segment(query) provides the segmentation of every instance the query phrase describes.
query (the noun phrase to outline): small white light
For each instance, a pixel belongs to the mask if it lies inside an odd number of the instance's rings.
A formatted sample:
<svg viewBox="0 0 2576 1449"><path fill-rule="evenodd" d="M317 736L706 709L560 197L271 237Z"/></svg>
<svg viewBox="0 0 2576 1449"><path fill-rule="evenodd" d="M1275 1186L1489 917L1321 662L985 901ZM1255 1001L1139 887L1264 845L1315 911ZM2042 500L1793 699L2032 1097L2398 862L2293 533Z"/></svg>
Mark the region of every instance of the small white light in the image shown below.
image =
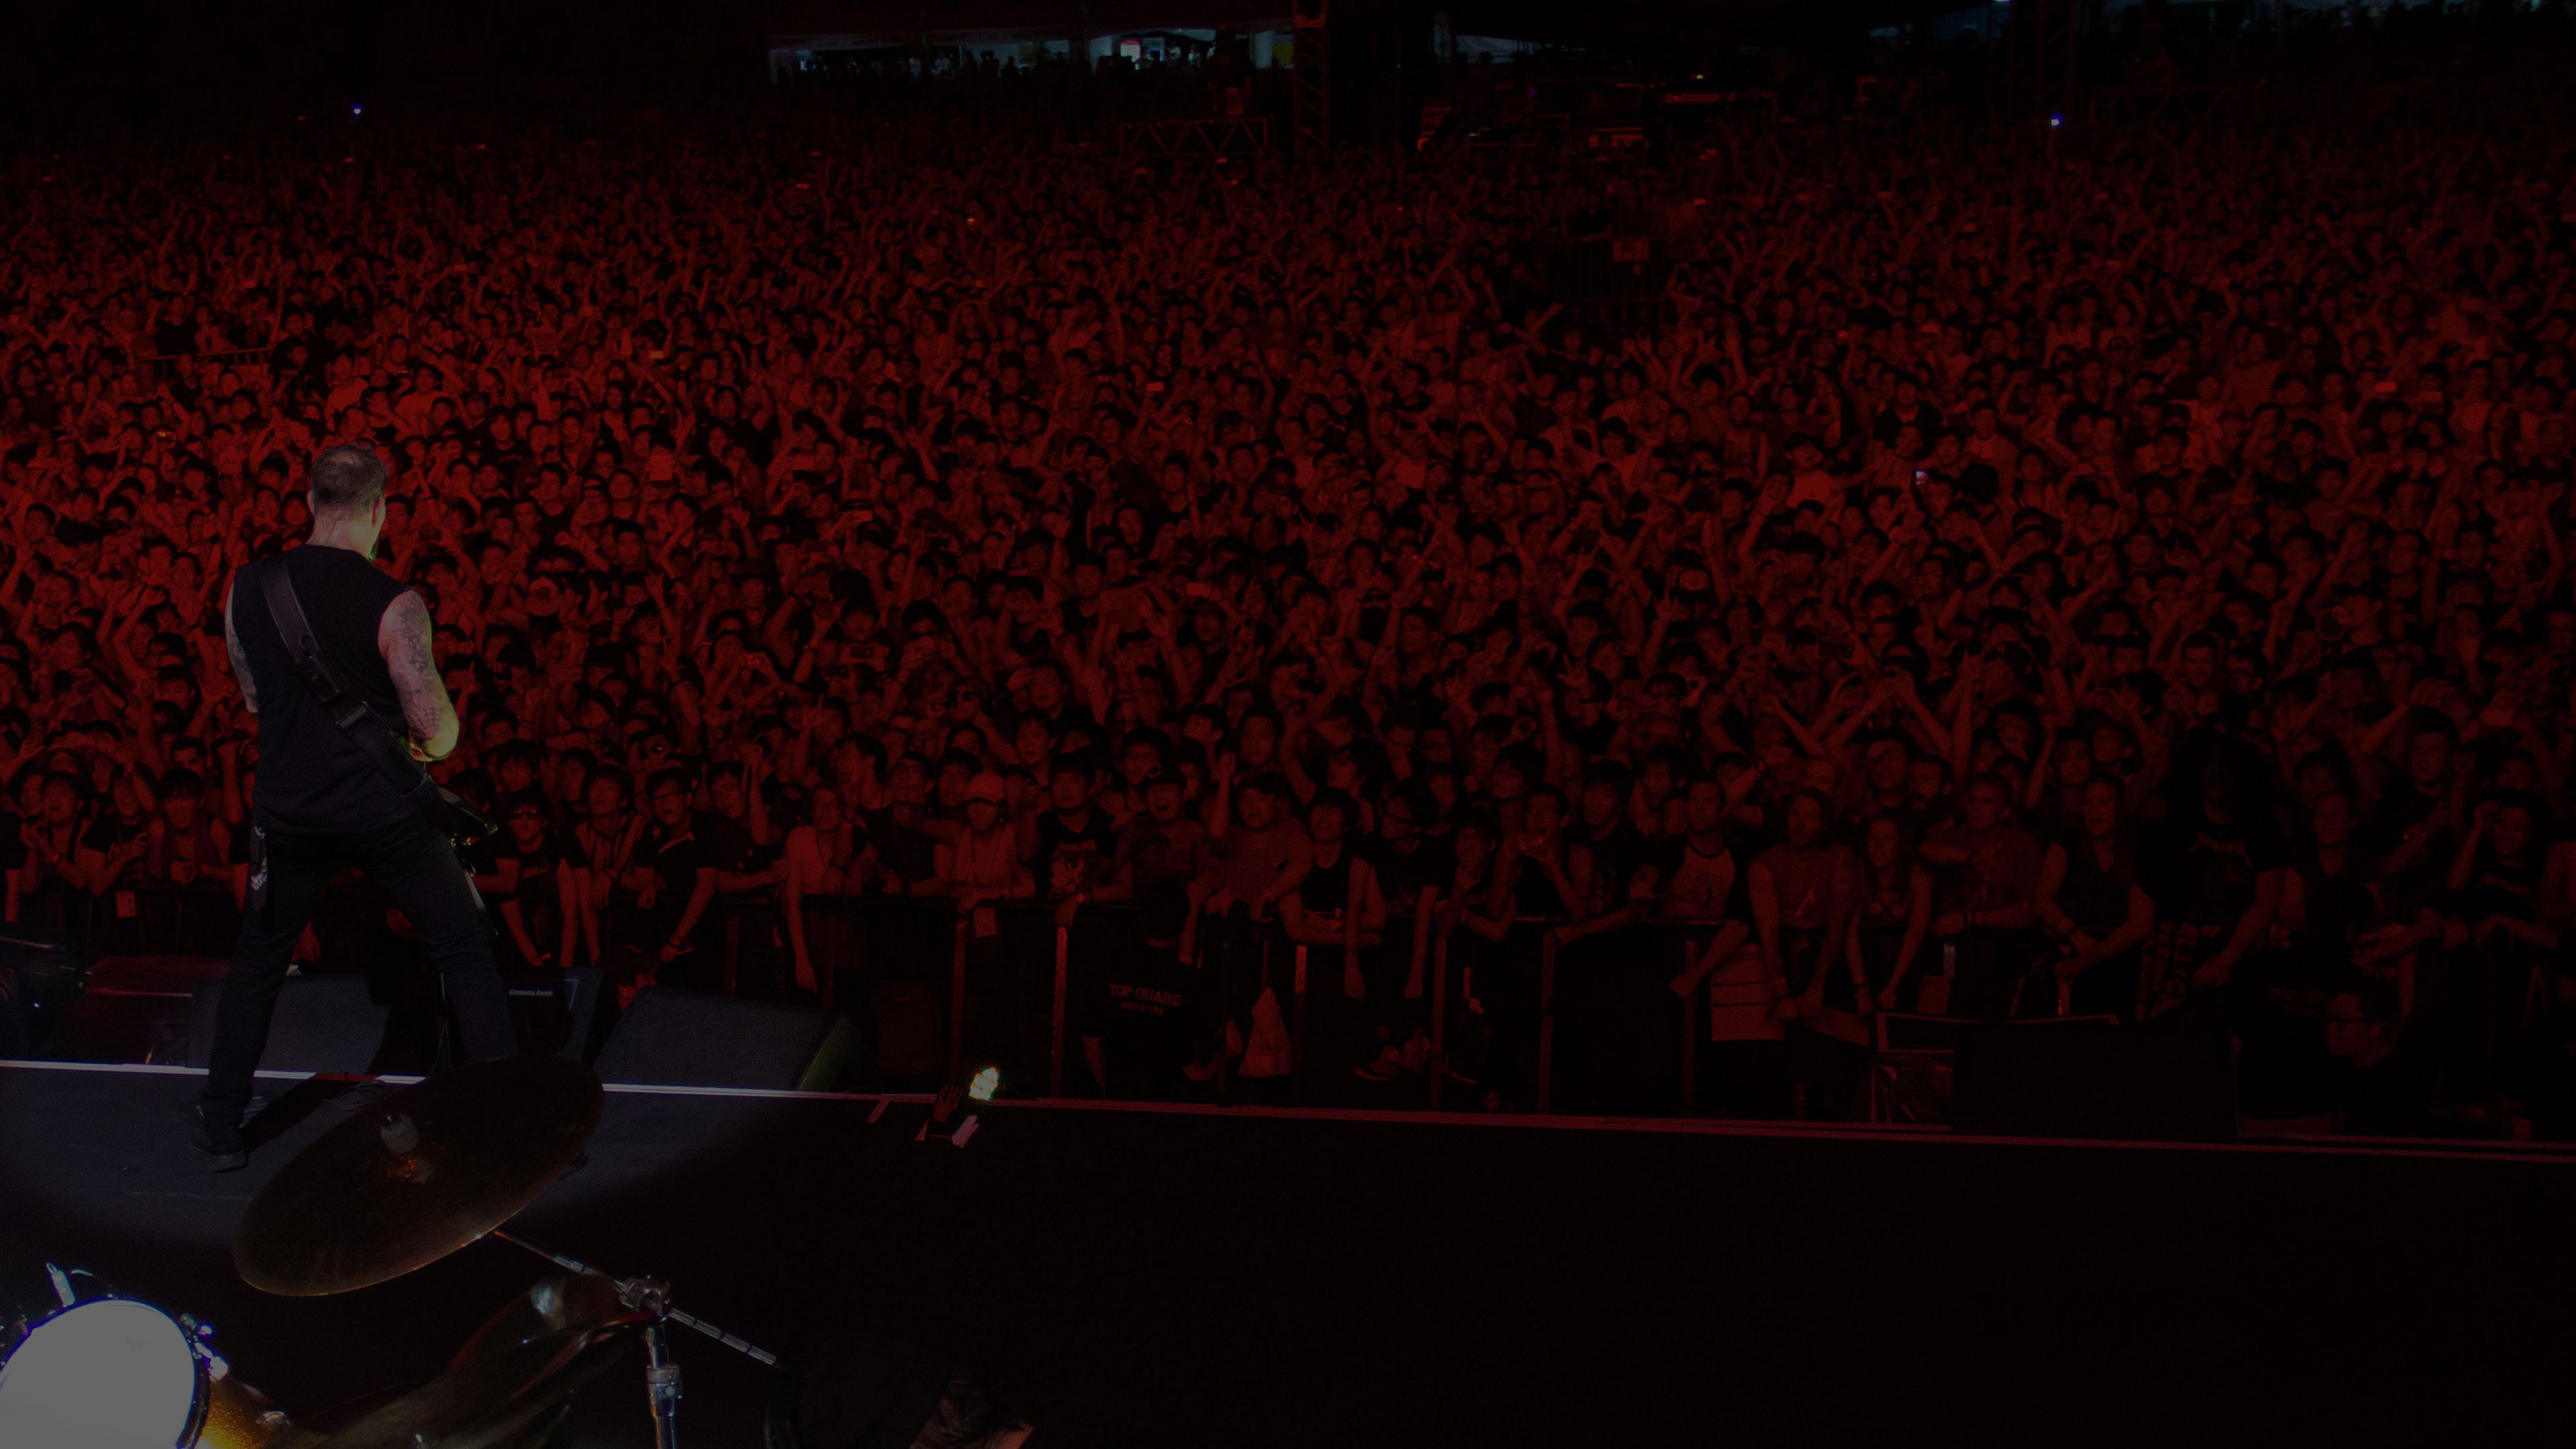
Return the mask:
<svg viewBox="0 0 2576 1449"><path fill-rule="evenodd" d="M997 1093L1001 1082L1001 1077L998 1067L988 1065L977 1072L969 1083L967 1095L976 1102L989 1103Z"/></svg>

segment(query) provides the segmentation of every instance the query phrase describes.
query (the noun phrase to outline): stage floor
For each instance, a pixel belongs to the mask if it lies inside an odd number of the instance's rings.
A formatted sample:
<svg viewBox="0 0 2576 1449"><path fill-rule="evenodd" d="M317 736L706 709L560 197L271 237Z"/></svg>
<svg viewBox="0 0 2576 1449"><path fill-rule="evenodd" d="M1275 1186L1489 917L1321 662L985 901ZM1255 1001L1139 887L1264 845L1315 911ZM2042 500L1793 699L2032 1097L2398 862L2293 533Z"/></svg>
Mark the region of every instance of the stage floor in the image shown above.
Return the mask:
<svg viewBox="0 0 2576 1449"><path fill-rule="evenodd" d="M1030 1414L1101 1446L1798 1445L2505 1442L2564 1417L2576 1246L2576 1157L2564 1152L2030 1143L1887 1132L1024 1104L990 1108L969 1147L915 1142L923 1101L612 1087L587 1168L551 1189L514 1227L603 1268L666 1275L682 1305L781 1351L845 1322L913 1337L976 1365ZM331 1299L269 1299L232 1276L229 1236L248 1199L325 1119L309 1116L233 1175L204 1174L178 1147L191 1076L162 1068L0 1065L0 1307L47 1303L44 1262L96 1271L125 1293L212 1321L234 1370L296 1414L434 1371L475 1326L540 1274L526 1254L488 1241L402 1280ZM756 1449L767 1372L681 1332L686 1444ZM602 1449L649 1445L638 1376L619 1370L584 1396L577 1443ZM272 1079L289 1110L337 1086Z"/></svg>

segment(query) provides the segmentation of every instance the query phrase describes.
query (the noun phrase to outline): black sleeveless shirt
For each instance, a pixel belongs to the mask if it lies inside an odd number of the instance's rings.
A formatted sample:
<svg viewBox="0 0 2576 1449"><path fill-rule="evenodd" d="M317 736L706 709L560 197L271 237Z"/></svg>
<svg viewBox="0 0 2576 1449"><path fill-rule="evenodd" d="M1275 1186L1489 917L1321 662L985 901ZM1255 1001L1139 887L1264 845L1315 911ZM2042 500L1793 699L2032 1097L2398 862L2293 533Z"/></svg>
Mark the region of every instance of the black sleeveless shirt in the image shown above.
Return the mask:
<svg viewBox="0 0 2576 1449"><path fill-rule="evenodd" d="M295 835L330 835L381 826L413 810L382 770L338 729L297 675L254 573L269 565L264 560L235 573L231 596L232 628L249 663L258 704L259 738L253 819L260 828ZM356 692L389 726L403 718L398 695L377 644L381 616L407 588L352 550L306 544L281 555L328 669L344 688Z"/></svg>
<svg viewBox="0 0 2576 1449"><path fill-rule="evenodd" d="M1330 866L1315 866L1297 888L1301 906L1307 911L1339 918L1350 906L1352 871L1357 858L1345 841L1339 858Z"/></svg>

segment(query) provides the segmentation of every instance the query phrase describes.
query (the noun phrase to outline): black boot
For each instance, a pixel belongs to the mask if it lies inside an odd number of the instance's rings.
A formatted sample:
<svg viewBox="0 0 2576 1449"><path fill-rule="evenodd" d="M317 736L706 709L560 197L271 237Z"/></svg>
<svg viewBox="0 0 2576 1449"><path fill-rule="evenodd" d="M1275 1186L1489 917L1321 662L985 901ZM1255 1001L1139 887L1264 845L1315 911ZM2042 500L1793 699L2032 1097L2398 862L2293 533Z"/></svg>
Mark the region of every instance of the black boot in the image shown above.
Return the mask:
<svg viewBox="0 0 2576 1449"><path fill-rule="evenodd" d="M200 1106L192 1109L188 1136L190 1148L209 1170L220 1172L238 1170L246 1165L248 1154L238 1122L211 1115Z"/></svg>

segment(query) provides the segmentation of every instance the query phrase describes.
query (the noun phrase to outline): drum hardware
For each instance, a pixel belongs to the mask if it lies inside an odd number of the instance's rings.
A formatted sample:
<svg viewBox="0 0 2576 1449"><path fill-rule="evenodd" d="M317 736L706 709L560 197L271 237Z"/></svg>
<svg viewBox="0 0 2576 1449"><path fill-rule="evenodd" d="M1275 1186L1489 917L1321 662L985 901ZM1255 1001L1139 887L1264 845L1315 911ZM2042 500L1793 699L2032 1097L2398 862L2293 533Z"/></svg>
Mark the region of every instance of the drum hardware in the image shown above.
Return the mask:
<svg viewBox="0 0 2576 1449"><path fill-rule="evenodd" d="M244 1281L269 1292L293 1296L321 1296L371 1286L439 1260L517 1215L572 1165L598 1120L604 1096L596 1077L576 1059L522 1056L468 1065L397 1090L324 1133L282 1168L245 1211L235 1238L235 1263Z"/></svg>
<svg viewBox="0 0 2576 1449"><path fill-rule="evenodd" d="M211 1344L212 1327L187 1314L173 1315L139 1299L106 1295L68 1301L26 1326L0 1370L0 1444L61 1446L72 1449L262 1449L290 1430L291 1422L266 1396L239 1379ZM58 1298L67 1294L70 1274L47 1265Z"/></svg>
<svg viewBox="0 0 2576 1449"><path fill-rule="evenodd" d="M301 1427L237 1375L215 1346L212 1324L107 1291L82 1299L75 1278L106 1286L94 1273L45 1265L55 1304L36 1316L1 1320L0 1449L526 1449L553 1431L569 1412L574 1394L641 1340L645 1349L645 1386L657 1449L676 1449L683 1376L667 1328L685 1326L773 1370L779 1356L675 1305L670 1283L650 1276L619 1278L502 1229L576 1159L599 1118L602 1090L589 1069L570 1059L522 1057L466 1066L402 1089L327 1131L282 1168L245 1211L233 1247L244 1280L278 1294L313 1296L349 1291L411 1272L486 1236L513 1245L560 1269L489 1319L438 1377L403 1394L378 1393L328 1416L330 1427Z"/></svg>
<svg viewBox="0 0 2576 1449"><path fill-rule="evenodd" d="M674 1304L669 1283L652 1277L612 1278L592 1266L501 1230L578 1158L599 1117L604 1093L590 1069L573 1059L524 1056L464 1066L394 1092L307 1146L255 1197L236 1234L235 1258L244 1280L271 1292L312 1297L357 1289L409 1273L486 1236L511 1244L574 1276L565 1281L611 1303L587 1329L566 1326L579 1365L595 1373L589 1352L635 1329L645 1343L647 1396L658 1449L675 1449L683 1377L666 1329L674 1324L699 1332L769 1368L778 1356ZM405 1440L383 1438L397 1427L446 1449L458 1424L496 1411L490 1400L506 1391L490 1361L476 1358L470 1347L446 1375L354 1428L314 1442L316 1449L410 1449Z"/></svg>
<svg viewBox="0 0 2576 1449"><path fill-rule="evenodd" d="M646 1377L648 1407L654 1426L656 1449L678 1449L677 1412L683 1389L681 1369L669 1350L667 1324L678 1324L705 1335L764 1366L775 1369L779 1364L778 1356L708 1321L679 1309L671 1303L669 1283L647 1277L608 1280L625 1306L652 1319L644 1334L648 1359ZM518 1247L575 1274L601 1275L598 1269L496 1228L487 1236Z"/></svg>
<svg viewBox="0 0 2576 1449"><path fill-rule="evenodd" d="M404 1393L378 1396L334 1417L328 1429L297 1433L266 1449L509 1449L543 1443L570 1409L575 1394L622 1357L650 1320L622 1303L611 1284L596 1275L569 1275L544 1278L485 1322L437 1377Z"/></svg>
<svg viewBox="0 0 2576 1449"><path fill-rule="evenodd" d="M627 1304L701 1333L769 1368L779 1366L779 1357L706 1320L672 1307L668 1299L669 1284L643 1277L612 1281ZM525 1239L496 1229L487 1236L523 1249L572 1272L598 1274L602 1270L537 1245Z"/></svg>

